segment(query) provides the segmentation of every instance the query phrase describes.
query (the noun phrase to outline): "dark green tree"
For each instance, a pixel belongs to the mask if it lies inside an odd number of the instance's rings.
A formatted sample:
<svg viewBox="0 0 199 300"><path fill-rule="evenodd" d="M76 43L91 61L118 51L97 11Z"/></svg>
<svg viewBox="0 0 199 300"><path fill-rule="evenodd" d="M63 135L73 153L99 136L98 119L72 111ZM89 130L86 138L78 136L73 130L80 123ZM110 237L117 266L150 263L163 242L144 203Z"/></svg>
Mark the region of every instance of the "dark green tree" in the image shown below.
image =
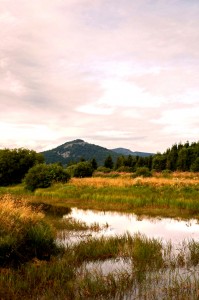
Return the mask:
<svg viewBox="0 0 199 300"><path fill-rule="evenodd" d="M160 153L158 154L157 154L153 157L152 162L152 169L153 169L159 172L166 169L166 163L167 159L166 155L161 155Z"/></svg>
<svg viewBox="0 0 199 300"><path fill-rule="evenodd" d="M184 147L180 149L178 153L177 163L176 165L178 170L183 171L189 171L190 167L189 162L189 152L188 147Z"/></svg>
<svg viewBox="0 0 199 300"><path fill-rule="evenodd" d="M123 155L119 156L118 156L115 164L115 168L116 170L119 169L119 168L124 166L124 161L125 159Z"/></svg>
<svg viewBox="0 0 199 300"><path fill-rule="evenodd" d="M113 169L114 164L112 159L111 155L108 155L104 162L104 167L108 168Z"/></svg>
<svg viewBox="0 0 199 300"><path fill-rule="evenodd" d="M95 170L99 167L98 166L97 162L95 158L94 157L91 161L92 168Z"/></svg>
<svg viewBox="0 0 199 300"><path fill-rule="evenodd" d="M177 144L174 144L171 149L168 150L167 154L167 158L166 169L173 171L175 171L177 168L178 151L178 147Z"/></svg>
<svg viewBox="0 0 199 300"><path fill-rule="evenodd" d="M193 163L191 166L191 168L190 168L192 172L199 172L199 156Z"/></svg>
<svg viewBox="0 0 199 300"><path fill-rule="evenodd" d="M132 163L132 155L127 155L129 156L125 157L124 162L124 166L126 166L131 167Z"/></svg>
<svg viewBox="0 0 199 300"><path fill-rule="evenodd" d="M20 183L30 168L39 163L43 163L44 162L44 158L42 154L36 153L35 151L21 148L17 149L8 149L0 150L0 185L3 186Z"/></svg>

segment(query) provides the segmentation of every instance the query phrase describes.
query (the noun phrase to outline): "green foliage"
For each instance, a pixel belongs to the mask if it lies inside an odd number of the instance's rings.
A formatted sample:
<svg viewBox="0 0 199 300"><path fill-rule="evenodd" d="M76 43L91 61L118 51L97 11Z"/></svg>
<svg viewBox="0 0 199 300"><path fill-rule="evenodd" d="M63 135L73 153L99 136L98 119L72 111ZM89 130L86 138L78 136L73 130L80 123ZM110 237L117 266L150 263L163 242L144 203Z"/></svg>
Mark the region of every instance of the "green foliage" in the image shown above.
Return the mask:
<svg viewBox="0 0 199 300"><path fill-rule="evenodd" d="M149 168L145 167L141 167L137 168L137 169L134 176L137 177L141 176L144 177L151 177L152 175L150 171L149 172Z"/></svg>
<svg viewBox="0 0 199 300"><path fill-rule="evenodd" d="M97 172L110 173L111 171L111 169L103 166L101 166L97 168Z"/></svg>
<svg viewBox="0 0 199 300"><path fill-rule="evenodd" d="M70 179L70 175L69 174L64 168L57 164L52 164L48 165L44 164L38 164L30 169L26 175L24 181L27 189L33 191L37 188L46 188L50 186L54 182L66 182Z"/></svg>
<svg viewBox="0 0 199 300"><path fill-rule="evenodd" d="M152 169L158 171L160 171L165 170L166 166L166 156L164 155L158 154L154 156L152 165Z"/></svg>
<svg viewBox="0 0 199 300"><path fill-rule="evenodd" d="M86 161L84 162L79 162L79 163L75 165L74 170L74 177L84 178L85 177L91 177L93 173L93 171L94 171L91 163Z"/></svg>
<svg viewBox="0 0 199 300"><path fill-rule="evenodd" d="M195 172L199 172L199 156L193 163L191 166L191 171Z"/></svg>
<svg viewBox="0 0 199 300"><path fill-rule="evenodd" d="M171 171L177 171L175 170L184 171L195 171L195 172L199 171L198 163L197 160L199 157L199 142L190 144L187 141L184 145L180 143L179 144L175 144L169 149L168 149L162 154L159 153L154 156L152 160L152 168L157 171L161 171L165 169L167 169Z"/></svg>
<svg viewBox="0 0 199 300"><path fill-rule="evenodd" d="M0 186L6 186L8 185L20 183L30 168L39 163L43 163L44 159L43 155L39 154L32 150L24 149L20 148L18 149L11 149L13 150L8 149L0 150Z"/></svg>
<svg viewBox="0 0 199 300"><path fill-rule="evenodd" d="M183 171L189 171L190 167L189 162L189 152L188 148L184 147L183 148L179 150L178 154L177 165L177 169Z"/></svg>
<svg viewBox="0 0 199 300"><path fill-rule="evenodd" d="M94 157L91 161L92 168L95 170L99 167L98 166L97 162L95 158Z"/></svg>
<svg viewBox="0 0 199 300"><path fill-rule="evenodd" d="M66 170L70 175L72 177L80 177L78 178L91 177L92 175L94 170L91 162L85 161L81 161L81 162L74 164L66 168Z"/></svg>
<svg viewBox="0 0 199 300"><path fill-rule="evenodd" d="M113 169L114 163L113 164L113 160L111 156L112 155L108 155L104 162L104 167L108 168Z"/></svg>
<svg viewBox="0 0 199 300"><path fill-rule="evenodd" d="M118 168L117 171L118 172L124 172L129 173L133 172L133 168L128 166L122 166Z"/></svg>

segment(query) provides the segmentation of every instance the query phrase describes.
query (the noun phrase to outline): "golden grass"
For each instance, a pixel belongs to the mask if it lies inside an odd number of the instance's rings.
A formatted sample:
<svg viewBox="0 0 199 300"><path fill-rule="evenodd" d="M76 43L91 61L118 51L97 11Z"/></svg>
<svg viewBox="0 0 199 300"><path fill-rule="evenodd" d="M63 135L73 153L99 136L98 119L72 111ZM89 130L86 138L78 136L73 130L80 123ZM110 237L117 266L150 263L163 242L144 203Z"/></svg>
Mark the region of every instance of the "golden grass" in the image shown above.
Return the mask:
<svg viewBox="0 0 199 300"><path fill-rule="evenodd" d="M27 204L26 200L22 199L20 200L16 200L13 196L9 194L5 194L0 197L0 229L7 232L21 232L19 231L27 225L25 224L34 224L41 220L44 216L41 212L36 212L29 206Z"/></svg>
<svg viewBox="0 0 199 300"><path fill-rule="evenodd" d="M88 178L71 178L70 183L74 185L79 187L90 186L98 188L103 187L129 187L133 185L143 185L162 186L166 185L175 186L181 186L194 185L199 184L199 175L198 173L193 175L193 173L184 173L176 172L171 175L171 177L167 178L161 177L161 175L159 174L155 174L155 176L146 178L140 177L132 178L129 174L129 176L113 178L94 177Z"/></svg>

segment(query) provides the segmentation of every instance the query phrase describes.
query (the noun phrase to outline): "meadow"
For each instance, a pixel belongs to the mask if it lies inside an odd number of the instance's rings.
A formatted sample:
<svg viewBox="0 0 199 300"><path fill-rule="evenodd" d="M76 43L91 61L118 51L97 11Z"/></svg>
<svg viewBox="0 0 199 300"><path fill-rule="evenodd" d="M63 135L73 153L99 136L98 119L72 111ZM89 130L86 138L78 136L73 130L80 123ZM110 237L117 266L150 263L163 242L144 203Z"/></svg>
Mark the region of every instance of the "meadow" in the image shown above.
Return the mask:
<svg viewBox="0 0 199 300"><path fill-rule="evenodd" d="M134 178L129 174L119 174L114 172L108 175L98 174L90 178L73 178L66 184L55 184L51 187L30 192L24 189L23 184L10 187L0 187L0 230L1 234L0 243L0 299L45 299L76 300L85 299L199 299L199 242L192 240L182 242L178 247L177 251L172 243L165 243L161 240L138 234L131 235L127 233L120 236L95 238L88 235L86 239L78 242L65 245L56 242L63 232L65 237L79 231L84 232L99 232L102 228L96 223L90 225L70 218L61 218L70 212L70 208L74 207L86 209L115 211L133 213L141 215L159 216L179 218L199 218L199 173L189 173L155 174L149 178ZM107 263L117 263L122 261L123 265L109 272L105 272L96 264ZM87 267L92 263L92 268Z"/></svg>
<svg viewBox="0 0 199 300"><path fill-rule="evenodd" d="M153 177L145 178L139 177L133 178L131 174L113 172L109 174L97 174L93 177L89 178L73 178L66 184L59 183L44 189L38 189L33 193L26 191L23 185L18 185L9 188L5 187L0 188L0 193L9 193L17 195L26 195L27 198L34 202L42 201L49 204L58 206L75 207L86 209L102 210L107 211L133 212L139 215L145 214L155 216L190 218L199 218L199 173L185 173L176 172L169 174L154 173Z"/></svg>

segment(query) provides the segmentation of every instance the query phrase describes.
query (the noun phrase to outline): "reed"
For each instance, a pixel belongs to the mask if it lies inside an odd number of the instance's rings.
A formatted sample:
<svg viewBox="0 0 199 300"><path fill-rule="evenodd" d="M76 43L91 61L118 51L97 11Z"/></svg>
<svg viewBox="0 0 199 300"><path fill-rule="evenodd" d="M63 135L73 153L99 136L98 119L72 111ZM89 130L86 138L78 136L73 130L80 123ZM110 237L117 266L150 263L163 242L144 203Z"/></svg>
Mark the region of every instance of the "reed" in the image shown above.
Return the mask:
<svg viewBox="0 0 199 300"><path fill-rule="evenodd" d="M172 245L164 245L161 241L154 239L149 239L142 235L137 235L131 236L127 234L120 237L98 239L89 239L85 242L67 247L59 257L52 257L50 261L42 261L34 258L32 261L15 269L7 268L0 268L0 299L4 300L11 299L42 299L46 300L53 299L67 300L94 299L178 299L186 299L188 300L197 299L198 295L199 275L197 269L196 261L191 254L193 247L197 246L196 244L184 242L183 249L179 252L184 262L183 267L177 257L179 255L172 251ZM85 262L95 260L105 260L111 257L121 257L119 256L128 258L132 264L130 269L115 270L104 274L102 270L92 269L87 270Z"/></svg>
<svg viewBox="0 0 199 300"><path fill-rule="evenodd" d="M55 236L52 229L50 225L43 221L44 215L40 212L36 212L23 200L19 200L14 198L10 195L3 195L0 200L0 266L3 266L9 264L17 265L33 258L33 257L37 257L41 259L48 259L51 254L55 253L58 249L55 243Z"/></svg>

